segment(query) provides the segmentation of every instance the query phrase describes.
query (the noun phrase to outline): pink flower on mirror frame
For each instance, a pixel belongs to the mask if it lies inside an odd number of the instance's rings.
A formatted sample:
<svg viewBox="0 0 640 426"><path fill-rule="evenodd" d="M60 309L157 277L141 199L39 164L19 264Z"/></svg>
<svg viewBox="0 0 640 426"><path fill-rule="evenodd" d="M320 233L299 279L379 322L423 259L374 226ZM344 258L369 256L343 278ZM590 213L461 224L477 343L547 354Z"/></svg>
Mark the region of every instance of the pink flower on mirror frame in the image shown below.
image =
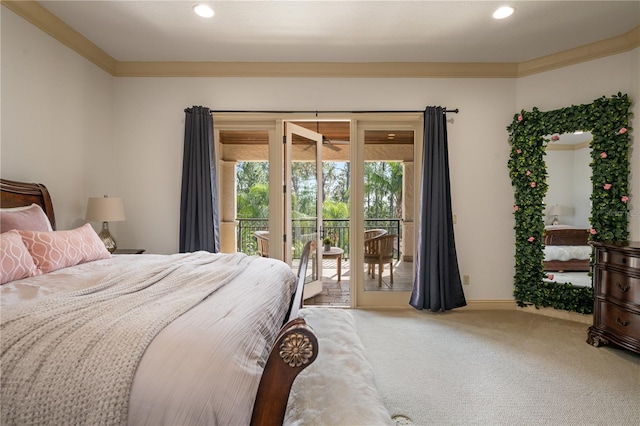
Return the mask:
<svg viewBox="0 0 640 426"><path fill-rule="evenodd" d="M600 155L600 156L602 159L607 158L607 154L606 152L602 152Z"/></svg>
<svg viewBox="0 0 640 426"><path fill-rule="evenodd" d="M594 235L598 233L597 232L596 229L592 228L589 230L590 234Z"/></svg>
<svg viewBox="0 0 640 426"><path fill-rule="evenodd" d="M550 138L554 141L557 141L561 138L557 135L554 135Z"/></svg>
<svg viewBox="0 0 640 426"><path fill-rule="evenodd" d="M535 239L536 238L532 236L531 235L528 239L529 242L533 242Z"/></svg>
<svg viewBox="0 0 640 426"><path fill-rule="evenodd" d="M518 211L519 210L519 206L518 205L514 205L514 211Z"/></svg>
<svg viewBox="0 0 640 426"><path fill-rule="evenodd" d="M527 170L526 173L527 176L531 175L531 171Z"/></svg>
<svg viewBox="0 0 640 426"><path fill-rule="evenodd" d="M530 186L533 188L537 187L536 186L536 182L531 182Z"/></svg>
<svg viewBox="0 0 640 426"><path fill-rule="evenodd" d="M518 149L516 150L517 154L521 154L522 153L521 149Z"/></svg>
<svg viewBox="0 0 640 426"><path fill-rule="evenodd" d="M621 128L619 131L619 134L623 134L627 132L627 128L623 128L625 127Z"/></svg>
<svg viewBox="0 0 640 426"><path fill-rule="evenodd" d="M550 280L553 280L554 278L554 274L548 274L547 278Z"/></svg>
<svg viewBox="0 0 640 426"><path fill-rule="evenodd" d="M603 187L605 190L609 190L612 186L612 184L608 183L603 186Z"/></svg>
<svg viewBox="0 0 640 426"><path fill-rule="evenodd" d="M629 199L629 197L625 195L626 196L622 196L621 199L622 202L627 203Z"/></svg>
<svg viewBox="0 0 640 426"><path fill-rule="evenodd" d="M517 118L517 119L519 122L523 121L523 116L521 115L520 114Z"/></svg>

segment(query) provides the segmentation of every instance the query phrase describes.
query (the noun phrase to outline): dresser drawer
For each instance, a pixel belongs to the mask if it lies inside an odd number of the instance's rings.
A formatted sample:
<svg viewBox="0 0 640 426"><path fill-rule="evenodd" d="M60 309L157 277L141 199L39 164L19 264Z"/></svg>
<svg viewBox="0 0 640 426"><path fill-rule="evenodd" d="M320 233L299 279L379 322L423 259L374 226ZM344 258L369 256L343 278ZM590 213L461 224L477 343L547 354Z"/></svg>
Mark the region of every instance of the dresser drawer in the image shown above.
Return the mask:
<svg viewBox="0 0 640 426"><path fill-rule="evenodd" d="M599 294L606 295L607 298L612 297L628 303L633 303L640 306L640 278L632 277L628 275L614 271L603 269L597 266L596 279L596 290Z"/></svg>
<svg viewBox="0 0 640 426"><path fill-rule="evenodd" d="M601 265L604 264L621 267L632 268L640 270L640 257L632 256L628 254L620 252L614 251L597 250L596 263Z"/></svg>
<svg viewBox="0 0 640 426"><path fill-rule="evenodd" d="M628 336L640 341L640 316L637 312L633 312L606 301L598 299L597 298L599 323L609 329L610 329L620 335Z"/></svg>

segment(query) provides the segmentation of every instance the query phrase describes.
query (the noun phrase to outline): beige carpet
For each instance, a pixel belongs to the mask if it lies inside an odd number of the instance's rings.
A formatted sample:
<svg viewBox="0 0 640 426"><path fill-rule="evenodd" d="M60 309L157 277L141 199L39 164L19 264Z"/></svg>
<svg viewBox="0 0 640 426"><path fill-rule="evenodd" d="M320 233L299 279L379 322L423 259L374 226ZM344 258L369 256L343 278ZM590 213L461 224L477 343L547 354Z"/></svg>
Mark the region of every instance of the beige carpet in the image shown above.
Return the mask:
<svg viewBox="0 0 640 426"><path fill-rule="evenodd" d="M640 355L612 346L596 348L586 343L588 325L517 311L453 311L437 314L410 309L404 310L352 310L357 330L373 368L376 381L386 406L400 425L640 425Z"/></svg>

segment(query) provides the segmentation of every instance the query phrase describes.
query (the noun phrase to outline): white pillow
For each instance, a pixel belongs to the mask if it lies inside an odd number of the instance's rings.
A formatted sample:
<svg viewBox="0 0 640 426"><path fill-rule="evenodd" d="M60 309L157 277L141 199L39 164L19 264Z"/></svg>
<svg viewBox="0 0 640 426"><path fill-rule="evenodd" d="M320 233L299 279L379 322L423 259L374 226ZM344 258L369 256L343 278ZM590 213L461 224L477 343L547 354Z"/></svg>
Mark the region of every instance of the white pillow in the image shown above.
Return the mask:
<svg viewBox="0 0 640 426"><path fill-rule="evenodd" d="M39 205L34 203L29 206L16 207L12 208L4 208L0 209L0 232L3 233L14 229L17 230L44 231L52 231L52 227L47 216Z"/></svg>

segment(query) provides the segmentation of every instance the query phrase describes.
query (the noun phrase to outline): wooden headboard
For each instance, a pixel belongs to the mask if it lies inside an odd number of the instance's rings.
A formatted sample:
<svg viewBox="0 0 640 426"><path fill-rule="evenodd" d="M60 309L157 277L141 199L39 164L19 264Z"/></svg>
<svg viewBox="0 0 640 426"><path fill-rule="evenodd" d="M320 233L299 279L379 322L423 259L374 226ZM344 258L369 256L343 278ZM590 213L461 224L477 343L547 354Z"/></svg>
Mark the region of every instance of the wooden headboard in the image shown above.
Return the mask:
<svg viewBox="0 0 640 426"><path fill-rule="evenodd" d="M565 229L546 229L544 237L544 245L567 246L579 246L588 244L589 236L589 229L576 229L569 228Z"/></svg>
<svg viewBox="0 0 640 426"><path fill-rule="evenodd" d="M48 217L53 230L56 230L55 216L52 201L48 190L44 185L36 183L29 183L13 181L4 179L0 179L0 207L5 208L27 206L35 203L41 206Z"/></svg>

